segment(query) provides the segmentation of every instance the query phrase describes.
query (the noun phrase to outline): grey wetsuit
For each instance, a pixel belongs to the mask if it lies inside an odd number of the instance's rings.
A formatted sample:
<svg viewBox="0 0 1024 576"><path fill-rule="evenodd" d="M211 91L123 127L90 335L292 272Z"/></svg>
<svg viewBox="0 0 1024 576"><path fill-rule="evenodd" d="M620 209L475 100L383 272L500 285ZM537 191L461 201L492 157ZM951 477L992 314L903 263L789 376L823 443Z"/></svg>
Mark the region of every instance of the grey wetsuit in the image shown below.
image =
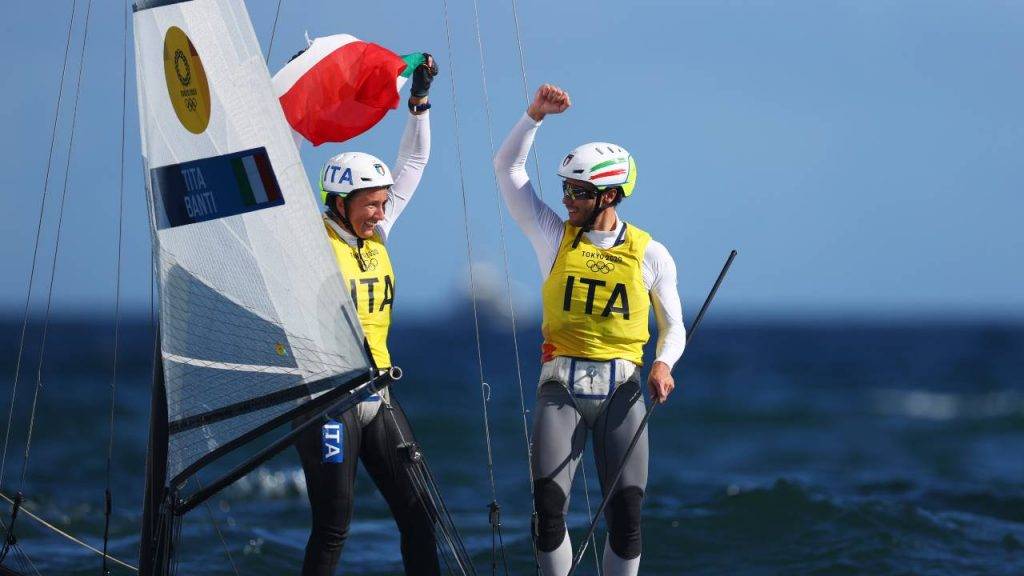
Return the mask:
<svg viewBox="0 0 1024 576"><path fill-rule="evenodd" d="M533 432L534 443L532 464L535 476L536 538L542 572L547 576L565 575L571 565L572 549L567 534L565 522L572 482L586 443L588 431L592 432L595 461L603 493L611 489L613 494L605 513L608 532L603 565L607 576L633 575L637 573L641 548L640 510L647 482L648 460L648 444L646 429L624 468L620 481L613 488L609 485L646 411L638 369L626 360L596 362L567 358L556 358L545 365L538 390Z"/></svg>

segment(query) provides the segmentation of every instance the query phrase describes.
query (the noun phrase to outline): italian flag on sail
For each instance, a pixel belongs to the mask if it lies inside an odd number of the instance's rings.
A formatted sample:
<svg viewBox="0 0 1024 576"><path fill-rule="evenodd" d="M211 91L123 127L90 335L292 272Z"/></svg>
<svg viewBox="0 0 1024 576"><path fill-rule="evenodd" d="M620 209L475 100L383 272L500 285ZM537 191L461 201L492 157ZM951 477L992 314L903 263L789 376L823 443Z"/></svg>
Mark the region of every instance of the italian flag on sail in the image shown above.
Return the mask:
<svg viewBox="0 0 1024 576"><path fill-rule="evenodd" d="M391 109L396 109L400 101L398 92L416 67L425 61L422 52L400 56L381 46L360 40L347 33L315 39L306 50L283 67L273 78L274 90L280 101L286 117L293 129L314 145L319 145L325 142L343 142L364 132L376 124Z"/></svg>

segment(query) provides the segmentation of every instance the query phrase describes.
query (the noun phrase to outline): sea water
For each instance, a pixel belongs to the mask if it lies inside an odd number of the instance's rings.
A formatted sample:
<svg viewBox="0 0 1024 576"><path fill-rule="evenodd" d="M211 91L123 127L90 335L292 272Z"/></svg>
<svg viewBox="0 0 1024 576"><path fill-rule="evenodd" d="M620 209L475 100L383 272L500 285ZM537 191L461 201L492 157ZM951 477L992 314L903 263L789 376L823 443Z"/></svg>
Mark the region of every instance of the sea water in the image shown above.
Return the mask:
<svg viewBox="0 0 1024 576"><path fill-rule="evenodd" d="M717 322L710 318L675 371L677 390L651 421L651 473L644 508L642 574L1024 574L1024 326L989 322L875 321L760 322L754 319ZM36 387L38 325L29 326L29 349L22 367L3 487L4 492L25 491L25 508L91 544L101 547L109 435L111 323L81 319L51 323L28 466L22 467L28 416ZM433 321L398 321L391 336L392 355L407 373L393 391L403 404L480 573L491 573L492 530L488 522L489 487L479 371L473 327L466 321L446 318ZM290 449L186 516L178 547L178 574L297 574L308 532L309 511L297 455ZM534 574L529 534L530 496L517 373L504 319L484 318L482 337L497 498L502 507L502 536L512 574ZM148 414L152 336L144 319L123 326L111 475L113 509L109 550L136 566ZM342 574L401 574L397 529L368 476L359 476L352 532L342 556ZM98 574L101 559L22 516L16 524L20 547L41 574ZM536 326L521 327L522 377L528 409L537 386L539 343ZM3 414L7 413L21 322L2 322ZM589 520L583 474L577 475L568 522L576 546ZM587 475L590 510L600 502L599 488L592 467ZM588 552L579 574L596 574L594 555ZM12 552L4 564L17 568L25 561ZM131 573L112 565L111 574Z"/></svg>

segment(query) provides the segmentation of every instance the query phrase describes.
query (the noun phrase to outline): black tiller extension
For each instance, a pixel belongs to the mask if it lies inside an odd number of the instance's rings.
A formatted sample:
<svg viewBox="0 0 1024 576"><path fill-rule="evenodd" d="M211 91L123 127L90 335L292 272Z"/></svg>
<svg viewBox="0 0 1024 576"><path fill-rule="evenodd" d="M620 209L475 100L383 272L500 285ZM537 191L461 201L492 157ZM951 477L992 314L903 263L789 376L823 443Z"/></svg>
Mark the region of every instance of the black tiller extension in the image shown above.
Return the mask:
<svg viewBox="0 0 1024 576"><path fill-rule="evenodd" d="M574 558L572 566L567 576L572 576L576 571L587 549L589 541L594 532L603 512L607 506L624 469L625 465L635 448L658 404L653 403L642 420L627 449L613 479L609 484L603 499L594 516L579 551ZM737 250L732 250L706 299L696 317L687 335L686 343L689 344L706 312L714 298L731 265L737 254Z"/></svg>

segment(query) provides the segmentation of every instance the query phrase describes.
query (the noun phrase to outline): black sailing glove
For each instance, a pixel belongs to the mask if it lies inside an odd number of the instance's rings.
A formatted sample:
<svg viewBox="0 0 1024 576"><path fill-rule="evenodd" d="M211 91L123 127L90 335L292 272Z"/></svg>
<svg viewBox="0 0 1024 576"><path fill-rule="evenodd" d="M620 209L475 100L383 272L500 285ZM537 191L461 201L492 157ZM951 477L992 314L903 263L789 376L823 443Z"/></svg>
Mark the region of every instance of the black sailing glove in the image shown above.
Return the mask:
<svg viewBox="0 0 1024 576"><path fill-rule="evenodd" d="M424 53L425 61L414 70L412 76L411 96L417 98L427 97L433 78L438 74L439 69L433 57L428 53Z"/></svg>

